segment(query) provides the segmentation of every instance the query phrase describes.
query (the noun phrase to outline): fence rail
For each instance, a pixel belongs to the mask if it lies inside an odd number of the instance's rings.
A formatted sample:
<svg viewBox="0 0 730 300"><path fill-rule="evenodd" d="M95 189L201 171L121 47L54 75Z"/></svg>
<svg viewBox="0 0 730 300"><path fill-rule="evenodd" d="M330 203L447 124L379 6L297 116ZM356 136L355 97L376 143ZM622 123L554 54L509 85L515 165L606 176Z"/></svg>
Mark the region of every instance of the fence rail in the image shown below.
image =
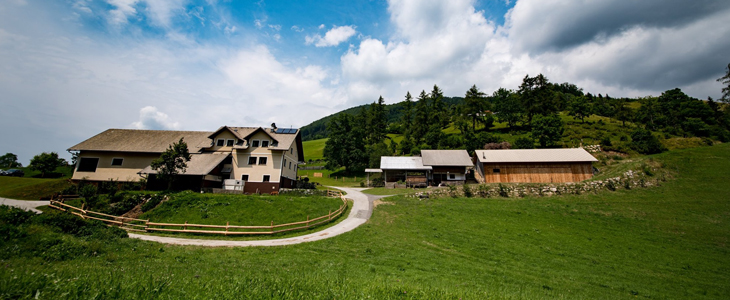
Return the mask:
<svg viewBox="0 0 730 300"><path fill-rule="evenodd" d="M252 226L230 225L228 222L224 225L191 224L186 222L184 224L151 222L147 220L117 216L91 211L76 207L63 203L63 199L50 201L50 207L73 214L85 219L92 219L101 221L110 226L117 226L129 231L142 232L162 232L185 233L208 234L237 235L265 235L312 228L329 222L340 216L347 208L347 201L343 194L339 191L327 190L327 197L337 197L341 199L343 203L337 210L331 211L326 215L311 219L307 215L307 220L283 224L276 224L272 221L270 225L256 226Z"/></svg>

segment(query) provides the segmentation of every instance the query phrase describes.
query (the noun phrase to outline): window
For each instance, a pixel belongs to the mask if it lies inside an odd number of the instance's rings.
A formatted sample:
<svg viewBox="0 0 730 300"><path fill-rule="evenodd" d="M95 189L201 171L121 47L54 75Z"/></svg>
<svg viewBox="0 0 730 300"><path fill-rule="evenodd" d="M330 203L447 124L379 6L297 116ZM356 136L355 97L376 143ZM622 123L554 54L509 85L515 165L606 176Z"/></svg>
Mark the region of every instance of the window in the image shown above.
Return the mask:
<svg viewBox="0 0 730 300"><path fill-rule="evenodd" d="M113 158L111 164L113 166L122 166L123 162L123 158Z"/></svg>
<svg viewBox="0 0 730 300"><path fill-rule="evenodd" d="M500 173L500 169L496 168L494 170L493 168L493 173Z"/></svg>
<svg viewBox="0 0 730 300"><path fill-rule="evenodd" d="M251 143L251 147L259 147L259 140L253 140Z"/></svg>
<svg viewBox="0 0 730 300"><path fill-rule="evenodd" d="M269 142L268 140L265 140L261 141L261 147L269 147Z"/></svg>
<svg viewBox="0 0 730 300"><path fill-rule="evenodd" d="M245 174L243 176L242 174L241 180L244 181L248 181L249 179L249 175Z"/></svg>
<svg viewBox="0 0 730 300"><path fill-rule="evenodd" d="M229 147L235 146L234 145L234 140L232 139L228 139L226 142L226 146Z"/></svg>
<svg viewBox="0 0 730 300"><path fill-rule="evenodd" d="M267 163L267 157L259 157L259 159L258 164L261 165L266 165Z"/></svg>
<svg viewBox="0 0 730 300"><path fill-rule="evenodd" d="M218 139L217 142L216 146L224 146L225 142L225 140L223 139Z"/></svg>
<svg viewBox="0 0 730 300"><path fill-rule="evenodd" d="M99 158L87 158L83 157L81 158L80 158L78 166L77 171L82 172L95 172L98 164Z"/></svg>
<svg viewBox="0 0 730 300"><path fill-rule="evenodd" d="M291 169L292 165L291 161L290 163L289 161L289 169Z"/></svg>
<svg viewBox="0 0 730 300"><path fill-rule="evenodd" d="M283 163L282 168L286 167L287 162L286 159L283 159Z"/></svg>
<svg viewBox="0 0 730 300"><path fill-rule="evenodd" d="M270 180L270 175L263 175L263 182L269 182Z"/></svg>
<svg viewBox="0 0 730 300"><path fill-rule="evenodd" d="M290 148L290 154L293 154L293 148Z"/></svg>
<svg viewBox="0 0 730 300"><path fill-rule="evenodd" d="M449 179L455 179L455 174L449 174Z"/></svg>
<svg viewBox="0 0 730 300"><path fill-rule="evenodd" d="M249 165L255 165L257 161L257 157L249 157L248 162Z"/></svg>

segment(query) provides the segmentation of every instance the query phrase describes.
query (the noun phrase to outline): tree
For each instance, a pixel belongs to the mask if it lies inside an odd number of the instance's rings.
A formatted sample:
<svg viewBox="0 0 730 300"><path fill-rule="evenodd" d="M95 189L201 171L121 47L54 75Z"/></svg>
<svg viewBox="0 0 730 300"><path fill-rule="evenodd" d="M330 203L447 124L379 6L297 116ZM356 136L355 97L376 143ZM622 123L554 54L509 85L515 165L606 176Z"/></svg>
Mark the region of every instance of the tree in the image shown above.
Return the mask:
<svg viewBox="0 0 730 300"><path fill-rule="evenodd" d="M476 130L476 125L477 121L482 115L488 104L485 98L485 94L478 89L475 84L466 92L464 102L464 113L472 118L472 130Z"/></svg>
<svg viewBox="0 0 730 300"><path fill-rule="evenodd" d="M415 106L415 112L413 124L411 130L413 139L415 145L420 146L429 128L429 123L431 120L430 115L431 113L429 103L429 97L423 89L419 96Z"/></svg>
<svg viewBox="0 0 730 300"><path fill-rule="evenodd" d="M387 117L385 111L385 107L384 100L381 95L378 100L370 105L370 109L367 115L368 117L366 122L368 126L367 127L367 132L368 136L367 140L367 144L372 145L376 144L383 141L386 137Z"/></svg>
<svg viewBox="0 0 730 300"><path fill-rule="evenodd" d="M640 153L645 154L651 154L660 153L666 150L666 149L654 135L649 131L645 129L640 128L631 133L631 142L630 147Z"/></svg>
<svg viewBox="0 0 730 300"><path fill-rule="evenodd" d="M520 137L515 141L514 148L517 149L534 149L534 140L528 137Z"/></svg>
<svg viewBox="0 0 730 300"><path fill-rule="evenodd" d="M345 172L349 173L352 171L362 171L368 163L368 158L364 142L364 135L361 124L362 124L363 112L356 118L347 114L343 114L335 115L329 122L327 127L329 134L329 138L325 144L323 152L324 158L326 162L326 168L333 171L341 167L345 167Z"/></svg>
<svg viewBox="0 0 730 300"><path fill-rule="evenodd" d="M403 127L403 133L404 137L400 144L400 148L403 154L410 154L413 144L411 134L414 122L413 121L413 103L411 94L408 91L403 104L403 114L401 122Z"/></svg>
<svg viewBox="0 0 730 300"><path fill-rule="evenodd" d="M615 118L622 121L622 127L625 127L625 122L631 119L634 114L632 109L626 105L626 98L618 98L613 100L611 103L613 108Z"/></svg>
<svg viewBox="0 0 730 300"><path fill-rule="evenodd" d="M582 124L584 122L584 118L591 116L591 107L589 103L584 96L570 96L570 100L568 106L569 114L575 118L580 119Z"/></svg>
<svg viewBox="0 0 730 300"><path fill-rule="evenodd" d="M525 76L518 92L522 106L527 116L528 123L531 123L534 116L538 114L543 115L551 114L557 112L558 108L557 101L559 98L554 96L549 80L544 75L540 74L538 76L534 77Z"/></svg>
<svg viewBox="0 0 730 300"><path fill-rule="evenodd" d="M168 182L168 189L172 189L172 185L175 179L175 176L182 173L185 173L187 166L187 162L189 162L191 158L187 145L181 137L179 141L168 146L168 149L163 152L160 157L152 161L151 165L150 165L153 170L157 171L157 177Z"/></svg>
<svg viewBox="0 0 730 300"><path fill-rule="evenodd" d="M12 153L6 153L5 155L1 156L0 157L0 167L5 168L13 168L22 167L22 164L18 162L18 160L17 155L16 155Z"/></svg>
<svg viewBox="0 0 730 300"><path fill-rule="evenodd" d="M532 137L538 141L543 148L554 144L561 139L564 129L564 125L558 114L554 114L546 116L537 115L533 121L532 126Z"/></svg>
<svg viewBox="0 0 730 300"><path fill-rule="evenodd" d="M67 164L66 159L60 158L56 152L44 152L38 155L37 155L32 158L28 167L32 170L41 172L41 177L45 177L47 173L50 173L56 170L56 168L63 166Z"/></svg>
<svg viewBox="0 0 730 300"><path fill-rule="evenodd" d="M515 126L517 122L522 121L523 110L519 100L519 96L512 91L502 88L500 88L493 93L497 118L501 122L507 122L509 127Z"/></svg>
<svg viewBox="0 0 730 300"><path fill-rule="evenodd" d="M430 110L432 117L432 123L436 124L441 128L447 128L450 122L449 117L449 113L443 100L443 93L441 89L435 84L430 94L431 104ZM429 125L429 131L430 129L430 124Z"/></svg>
<svg viewBox="0 0 730 300"><path fill-rule="evenodd" d="M730 103L730 63L729 63L726 69L726 75L722 77L717 79L717 82L721 82L724 86L722 88L722 96L719 100L723 101L727 103Z"/></svg>

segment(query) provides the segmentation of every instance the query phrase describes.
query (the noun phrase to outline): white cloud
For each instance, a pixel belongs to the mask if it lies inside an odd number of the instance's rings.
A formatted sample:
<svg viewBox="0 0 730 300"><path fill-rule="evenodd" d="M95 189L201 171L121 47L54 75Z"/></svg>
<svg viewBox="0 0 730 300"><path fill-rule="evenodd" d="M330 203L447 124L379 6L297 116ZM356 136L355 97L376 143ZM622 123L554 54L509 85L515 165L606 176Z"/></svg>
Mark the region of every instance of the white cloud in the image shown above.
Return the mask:
<svg viewBox="0 0 730 300"><path fill-rule="evenodd" d="M318 35L310 36L306 36L305 39L306 44L313 44L317 47L321 47L336 46L343 42L347 40L351 37L356 34L356 29L352 26L336 26L327 32L324 37Z"/></svg>
<svg viewBox="0 0 730 300"><path fill-rule="evenodd" d="M179 122L175 122L171 121L168 115L164 113L159 111L156 107L152 106L147 106L140 109L139 116L139 120L131 124L131 126L137 129L167 130L173 130L181 128Z"/></svg>
<svg viewBox="0 0 730 300"><path fill-rule="evenodd" d="M138 3L138 0L106 0L109 4L115 7L115 8L109 11L109 15L108 22L114 25L126 24L128 21L128 17L135 15L137 11L134 6Z"/></svg>
<svg viewBox="0 0 730 300"><path fill-rule="evenodd" d="M291 31L292 30L296 32L303 32L304 30L305 29L298 27L300 26L295 25L291 27Z"/></svg>
<svg viewBox="0 0 730 300"><path fill-rule="evenodd" d="M324 26L326 25L322 24L318 26L318 29L323 29L326 27Z"/></svg>

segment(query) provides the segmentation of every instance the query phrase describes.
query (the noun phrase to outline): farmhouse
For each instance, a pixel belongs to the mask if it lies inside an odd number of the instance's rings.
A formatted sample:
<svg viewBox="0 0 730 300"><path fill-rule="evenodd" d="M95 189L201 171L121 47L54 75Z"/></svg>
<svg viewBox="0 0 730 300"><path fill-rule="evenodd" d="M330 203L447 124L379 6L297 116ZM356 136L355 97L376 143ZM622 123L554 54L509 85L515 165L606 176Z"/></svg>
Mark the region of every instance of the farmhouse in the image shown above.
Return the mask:
<svg viewBox="0 0 730 300"><path fill-rule="evenodd" d="M592 162L597 161L594 157L582 148L573 148L569 149L537 149L475 150L476 162L476 177L478 181L489 183L518 182L537 182L541 183L560 182L577 182L592 178L593 173Z"/></svg>
<svg viewBox="0 0 730 300"><path fill-rule="evenodd" d="M95 182L107 181L134 182L146 177L151 188L162 186L149 164L172 144L183 138L187 145L192 157L185 172L179 175L175 187L196 190L204 188L221 188L225 179L237 179L243 182L243 191L249 193L264 193L277 192L281 188L290 188L295 186L298 165L304 161L301 136L298 129L285 129L254 127L234 127L224 126L213 132L112 129L107 130L68 149L79 153L72 180L76 181L85 180Z"/></svg>
<svg viewBox="0 0 730 300"><path fill-rule="evenodd" d="M382 170L384 179L387 186L388 183L403 182L409 186L430 185L437 185L441 183L456 184L463 184L466 179L467 168L474 166L466 150L421 150L421 157L403 157L385 156L381 157L380 169L378 171Z"/></svg>

